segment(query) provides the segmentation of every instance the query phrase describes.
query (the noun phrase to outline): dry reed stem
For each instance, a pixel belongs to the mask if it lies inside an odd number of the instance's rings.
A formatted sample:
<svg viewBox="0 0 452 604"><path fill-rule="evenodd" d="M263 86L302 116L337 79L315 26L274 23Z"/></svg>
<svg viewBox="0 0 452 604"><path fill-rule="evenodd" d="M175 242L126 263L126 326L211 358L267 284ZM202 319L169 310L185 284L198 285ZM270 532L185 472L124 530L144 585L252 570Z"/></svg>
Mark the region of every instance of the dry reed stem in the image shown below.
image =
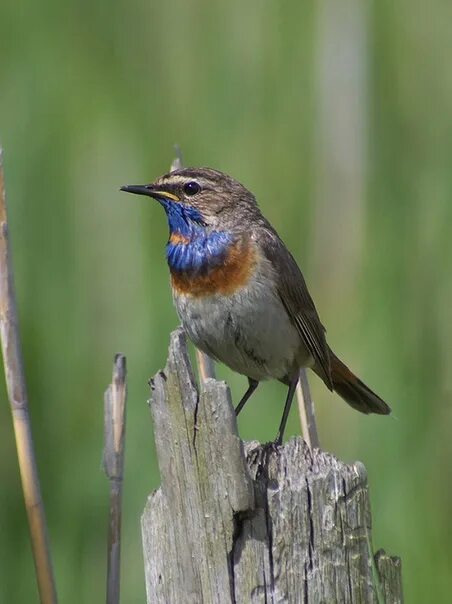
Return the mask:
<svg viewBox="0 0 452 604"><path fill-rule="evenodd" d="M9 244L6 201L3 168L3 154L0 148L0 332L6 383L12 415L21 480L28 520L34 561L40 599L43 604L55 604L57 600L44 508L41 494L28 407L28 402L20 343L11 254Z"/></svg>
<svg viewBox="0 0 452 604"><path fill-rule="evenodd" d="M305 368L301 368L300 371L299 379L296 390L297 400L303 438L311 450L315 448L320 448L320 446L316 424L314 404L312 399L307 376L307 372Z"/></svg>
<svg viewBox="0 0 452 604"><path fill-rule="evenodd" d="M105 393L104 400L104 424L105 434L104 457L104 469L110 483L110 505L107 556L107 585L106 600L107 604L119 604L120 598L120 560L121 538L122 494L124 465L125 428L127 388L126 377L126 358L120 354L116 354L114 360L112 381Z"/></svg>

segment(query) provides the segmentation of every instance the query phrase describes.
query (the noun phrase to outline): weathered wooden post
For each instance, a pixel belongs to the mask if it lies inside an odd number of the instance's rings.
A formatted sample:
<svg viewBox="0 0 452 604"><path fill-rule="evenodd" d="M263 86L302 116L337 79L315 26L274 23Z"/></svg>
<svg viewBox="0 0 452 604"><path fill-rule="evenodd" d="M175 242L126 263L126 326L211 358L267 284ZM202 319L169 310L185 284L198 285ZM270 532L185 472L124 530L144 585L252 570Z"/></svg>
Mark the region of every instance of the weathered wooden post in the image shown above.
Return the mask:
<svg viewBox="0 0 452 604"><path fill-rule="evenodd" d="M360 462L348 466L321 450L310 451L301 438L294 438L277 451L254 442L243 444L238 435L235 416L226 384L212 379L206 381L199 394L187 354L184 331L178 330L172 334L167 367L154 378L151 405L162 486L149 497L142 519L142 530L148 604L285 602L290 603L402 603L401 562L380 552L374 557L371 539L371 516L365 468Z"/></svg>

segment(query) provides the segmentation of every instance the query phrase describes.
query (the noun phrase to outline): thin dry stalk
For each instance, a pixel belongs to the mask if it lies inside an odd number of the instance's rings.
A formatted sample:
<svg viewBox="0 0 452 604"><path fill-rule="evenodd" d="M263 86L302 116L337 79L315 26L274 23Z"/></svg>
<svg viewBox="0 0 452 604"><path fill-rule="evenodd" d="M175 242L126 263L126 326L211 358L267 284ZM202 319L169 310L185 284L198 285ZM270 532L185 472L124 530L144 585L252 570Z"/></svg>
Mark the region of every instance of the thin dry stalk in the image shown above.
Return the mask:
<svg viewBox="0 0 452 604"><path fill-rule="evenodd" d="M202 382L209 378L215 378L215 368L214 361L207 355L201 351L196 347L196 356L198 369L198 373ZM176 170L183 169L183 164L182 153L180 147L176 145L175 148L176 156L171 165L170 170L171 172Z"/></svg>
<svg viewBox="0 0 452 604"><path fill-rule="evenodd" d="M121 537L122 492L123 482L125 431L126 403L127 394L126 371L126 358L120 354L116 354L114 361L112 382L106 390L104 398L104 424L105 434L104 457L104 468L110 483L110 505L108 539L107 556L107 587L106 600L107 604L119 604L120 598L120 559Z"/></svg>
<svg viewBox="0 0 452 604"><path fill-rule="evenodd" d="M44 508L40 488L28 408L28 402L20 344L12 265L11 254L9 245L6 200L4 183L2 150L0 148L0 332L6 382L13 422L19 466L26 509L28 517L30 534L38 586L41 602L45 604L55 604L57 600Z"/></svg>
<svg viewBox="0 0 452 604"><path fill-rule="evenodd" d="M170 172L172 172L176 170L179 170L183 168L183 161L182 152L179 146L175 144L174 150L175 148L175 155L176 155L171 164L170 168Z"/></svg>
<svg viewBox="0 0 452 604"><path fill-rule="evenodd" d="M315 448L320 448L320 446L316 424L314 404L311 395L306 369L302 368L300 371L299 381L296 390L299 414L302 428L302 434L305 441L311 450Z"/></svg>
<svg viewBox="0 0 452 604"><path fill-rule="evenodd" d="M198 372L200 377L202 381L206 381L206 379L211 378L215 378L215 368L214 361L207 355L198 349L196 347L196 356L198 368Z"/></svg>

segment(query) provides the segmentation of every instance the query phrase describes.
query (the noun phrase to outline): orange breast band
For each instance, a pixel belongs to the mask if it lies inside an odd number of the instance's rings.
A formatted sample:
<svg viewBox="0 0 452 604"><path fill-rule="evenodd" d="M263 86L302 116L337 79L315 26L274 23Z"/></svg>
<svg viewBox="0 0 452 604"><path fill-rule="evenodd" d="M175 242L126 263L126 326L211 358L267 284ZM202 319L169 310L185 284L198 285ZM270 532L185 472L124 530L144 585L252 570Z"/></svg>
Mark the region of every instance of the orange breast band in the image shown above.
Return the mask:
<svg viewBox="0 0 452 604"><path fill-rule="evenodd" d="M229 249L224 261L220 266L214 267L205 274L191 274L187 272L171 272L171 283L176 293L188 295L195 297L209 296L217 294L226 296L231 295L239 289L247 284L254 272L257 262L257 256L256 251L252 245L248 242L245 244L243 242L233 244Z"/></svg>

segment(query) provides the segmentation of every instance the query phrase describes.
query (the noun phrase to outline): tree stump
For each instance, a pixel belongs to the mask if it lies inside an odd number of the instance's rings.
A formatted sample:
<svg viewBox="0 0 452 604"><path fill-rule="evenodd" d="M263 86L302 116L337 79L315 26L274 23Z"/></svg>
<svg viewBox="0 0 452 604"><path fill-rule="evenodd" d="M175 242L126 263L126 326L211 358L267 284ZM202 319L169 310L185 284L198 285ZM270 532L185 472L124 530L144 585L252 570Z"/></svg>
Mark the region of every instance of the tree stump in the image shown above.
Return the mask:
<svg viewBox="0 0 452 604"><path fill-rule="evenodd" d="M188 357L184 332L180 329L172 333L167 367L154 378L151 406L162 486L149 496L142 518L142 531L148 604L215 603L379 603L402 603L401 560L379 552L374 558L371 537L371 517L366 471L361 462L349 465L318 449L311 452L301 437L293 438L280 449L254 442L243 444L239 437L229 390L225 383L210 379L203 384L199 393Z"/></svg>

